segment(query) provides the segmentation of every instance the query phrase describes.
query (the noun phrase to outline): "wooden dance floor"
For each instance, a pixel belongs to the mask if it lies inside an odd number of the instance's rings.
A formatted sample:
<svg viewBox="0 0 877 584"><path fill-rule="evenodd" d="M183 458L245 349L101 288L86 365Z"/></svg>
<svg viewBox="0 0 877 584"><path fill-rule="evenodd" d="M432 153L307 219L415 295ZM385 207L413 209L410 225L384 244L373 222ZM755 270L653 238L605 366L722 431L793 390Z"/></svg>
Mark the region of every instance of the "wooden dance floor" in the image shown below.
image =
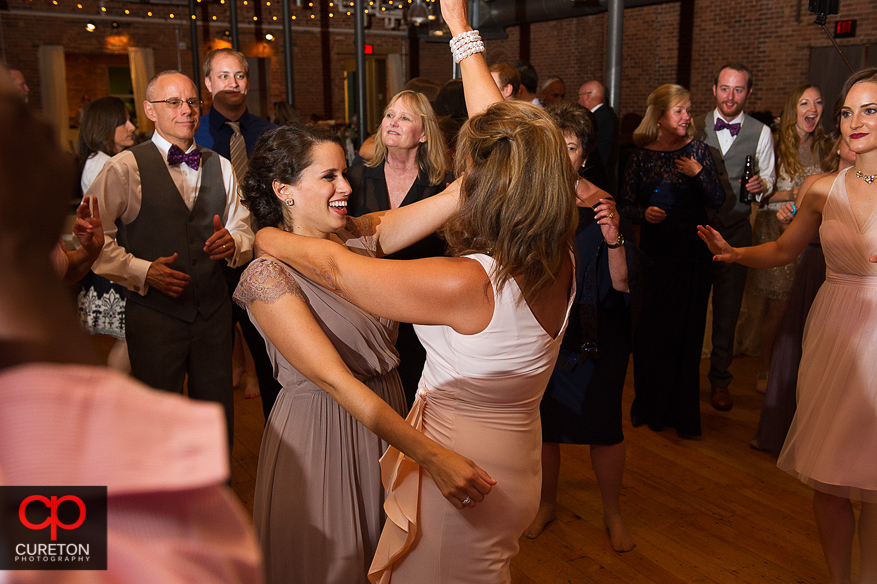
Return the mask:
<svg viewBox="0 0 877 584"><path fill-rule="evenodd" d="M747 357L736 358L732 364L734 408L729 412L718 412L709 406L708 360L702 360L701 403L703 438L683 441L670 428L657 434L645 426L633 429L626 414L624 428L627 446L627 464L621 501L626 522L637 545L633 551L619 555L611 549L602 522L602 509L587 446L563 446L558 517L535 541L522 538L520 555L512 562L513 584L615 584L620 583L653 584L712 583L722 584L821 583L829 581L812 512L812 491L791 476L777 469L773 457L750 448L749 443L756 430L762 399L754 390L758 359ZM244 400L242 391L235 391L236 423L231 486L252 513L253 492L263 421L260 399ZM631 366L625 388L625 413L633 397ZM855 541L853 566L858 564L858 545Z"/></svg>

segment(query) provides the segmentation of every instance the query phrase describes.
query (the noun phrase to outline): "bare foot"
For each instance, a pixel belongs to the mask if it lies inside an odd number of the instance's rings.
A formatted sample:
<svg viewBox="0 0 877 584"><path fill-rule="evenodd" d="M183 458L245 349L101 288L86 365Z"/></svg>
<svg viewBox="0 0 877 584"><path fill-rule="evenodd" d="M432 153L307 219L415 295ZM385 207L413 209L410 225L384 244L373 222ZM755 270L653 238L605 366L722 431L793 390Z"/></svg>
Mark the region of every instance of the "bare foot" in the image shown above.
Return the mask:
<svg viewBox="0 0 877 584"><path fill-rule="evenodd" d="M548 524L556 518L556 504L547 505L541 503L536 517L524 533L525 536L530 539L534 539L540 535Z"/></svg>
<svg viewBox="0 0 877 584"><path fill-rule="evenodd" d="M604 515L604 524L609 537L612 548L617 552L621 553L633 550L636 545L632 539L620 514L614 514L612 515Z"/></svg>

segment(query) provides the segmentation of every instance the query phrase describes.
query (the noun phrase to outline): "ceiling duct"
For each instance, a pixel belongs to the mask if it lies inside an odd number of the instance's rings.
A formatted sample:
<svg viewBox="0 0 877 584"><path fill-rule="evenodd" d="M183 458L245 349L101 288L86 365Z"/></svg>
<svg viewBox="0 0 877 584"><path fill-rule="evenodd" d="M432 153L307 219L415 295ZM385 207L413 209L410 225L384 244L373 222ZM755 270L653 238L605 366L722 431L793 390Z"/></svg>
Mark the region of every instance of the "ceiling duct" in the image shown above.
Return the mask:
<svg viewBox="0 0 877 584"><path fill-rule="evenodd" d="M608 0L480 0L479 13L481 17L477 28L485 39L503 39L507 37L505 27L592 15L606 12ZM624 0L625 9L680 1L678 0Z"/></svg>

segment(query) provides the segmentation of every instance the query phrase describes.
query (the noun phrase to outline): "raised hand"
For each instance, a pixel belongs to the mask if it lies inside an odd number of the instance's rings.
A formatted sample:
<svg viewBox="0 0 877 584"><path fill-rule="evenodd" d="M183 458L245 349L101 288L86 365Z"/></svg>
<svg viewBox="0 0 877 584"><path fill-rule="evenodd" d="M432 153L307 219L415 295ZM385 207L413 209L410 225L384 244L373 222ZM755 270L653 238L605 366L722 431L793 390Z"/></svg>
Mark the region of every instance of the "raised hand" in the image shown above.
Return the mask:
<svg viewBox="0 0 877 584"><path fill-rule="evenodd" d="M160 257L153 261L147 271L146 281L149 286L157 289L163 293L173 298L179 297L190 281L190 276L182 272L174 270L168 266L176 262L179 254L175 253L169 257Z"/></svg>
<svg viewBox="0 0 877 584"><path fill-rule="evenodd" d="M205 243L204 251L214 260L227 259L233 257L235 252L235 241L227 229L223 227L220 216L215 214L213 220L214 233Z"/></svg>
<svg viewBox="0 0 877 584"><path fill-rule="evenodd" d="M451 33L455 36L469 29L470 25L468 15L468 0L440 0L441 11L442 17L448 26Z"/></svg>
<svg viewBox="0 0 877 584"><path fill-rule="evenodd" d="M612 243L616 242L620 233L619 222L619 218L614 199L600 199L598 204L594 208L596 214L595 218L600 226L605 241Z"/></svg>
<svg viewBox="0 0 877 584"><path fill-rule="evenodd" d="M85 196L76 211L77 218L73 225L73 233L79 242L87 257L93 263L100 253L104 244L104 236L100 216L98 200L96 196Z"/></svg>
<svg viewBox="0 0 877 584"><path fill-rule="evenodd" d="M735 249L729 245L715 229L709 226L698 225L698 234L707 245L714 256L713 261L722 261L728 263L733 263L736 259Z"/></svg>

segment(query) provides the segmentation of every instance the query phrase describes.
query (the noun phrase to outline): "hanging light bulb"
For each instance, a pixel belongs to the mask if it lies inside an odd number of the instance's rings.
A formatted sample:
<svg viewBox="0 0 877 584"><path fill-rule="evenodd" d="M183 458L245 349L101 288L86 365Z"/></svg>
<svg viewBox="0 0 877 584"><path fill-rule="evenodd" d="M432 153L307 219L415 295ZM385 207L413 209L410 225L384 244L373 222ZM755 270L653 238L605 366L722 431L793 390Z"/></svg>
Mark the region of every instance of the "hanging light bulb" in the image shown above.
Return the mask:
<svg viewBox="0 0 877 584"><path fill-rule="evenodd" d="M422 0L416 0L408 10L408 20L415 25L419 26L429 21L429 13L428 9Z"/></svg>

